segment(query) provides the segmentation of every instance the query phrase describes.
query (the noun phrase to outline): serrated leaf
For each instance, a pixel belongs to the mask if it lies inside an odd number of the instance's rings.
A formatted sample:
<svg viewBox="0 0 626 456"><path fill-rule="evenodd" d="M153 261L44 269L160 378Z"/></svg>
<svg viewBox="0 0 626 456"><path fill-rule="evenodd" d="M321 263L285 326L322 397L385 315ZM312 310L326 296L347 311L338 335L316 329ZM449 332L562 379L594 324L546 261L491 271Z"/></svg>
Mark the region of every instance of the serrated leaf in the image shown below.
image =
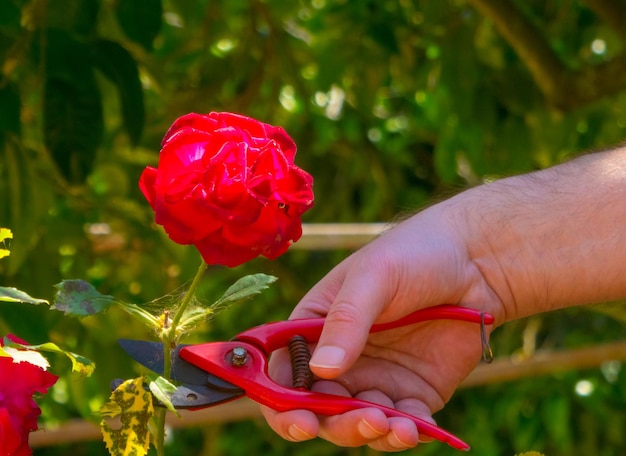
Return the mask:
<svg viewBox="0 0 626 456"><path fill-rule="evenodd" d="M153 42L160 30L162 23L162 19L163 9L161 0L125 0L117 3L116 15L120 25L127 37L139 44L149 52L152 48Z"/></svg>
<svg viewBox="0 0 626 456"><path fill-rule="evenodd" d="M103 311L117 301L113 296L100 294L91 284L79 279L73 280L65 280L60 283L55 285L58 291L51 309L62 311L67 315L78 316L84 316L93 315Z"/></svg>
<svg viewBox="0 0 626 456"><path fill-rule="evenodd" d="M0 301L9 302L18 302L32 304L36 305L43 304L49 304L47 300L35 298L20 290L12 287L0 287Z"/></svg>
<svg viewBox="0 0 626 456"><path fill-rule="evenodd" d="M136 61L128 51L118 43L107 40L97 40L93 46L95 57L94 64L117 88L120 102L124 127L133 145L137 144L142 133L145 117L143 91Z"/></svg>
<svg viewBox="0 0 626 456"><path fill-rule="evenodd" d="M269 287L269 285L277 280L276 277L260 273L246 276L241 278L227 289L223 296L216 301L215 306L241 301L260 293Z"/></svg>
<svg viewBox="0 0 626 456"><path fill-rule="evenodd" d="M113 456L143 456L147 453L150 443L150 434L148 423L154 412L151 393L143 387L144 377L127 380L112 392L109 402L105 404L101 410L101 415L105 417L114 418L118 417L121 424L120 428L113 429L107 420L103 419L100 423L104 441L109 452Z"/></svg>
<svg viewBox="0 0 626 456"><path fill-rule="evenodd" d="M152 393L161 403L164 406L170 411L174 413L178 416L178 411L174 407L171 401L171 395L176 392L177 387L169 381L163 377L155 374L148 375L149 383L149 388Z"/></svg>
<svg viewBox="0 0 626 456"><path fill-rule="evenodd" d="M76 372L83 376L90 376L94 371L96 366L94 362L85 357L62 349L52 342L36 345L28 345L20 344L10 340L9 338L5 337L3 341L5 348L19 348L23 350L27 350L37 352L43 351L48 352L62 354L69 358L72 364L72 372Z"/></svg>

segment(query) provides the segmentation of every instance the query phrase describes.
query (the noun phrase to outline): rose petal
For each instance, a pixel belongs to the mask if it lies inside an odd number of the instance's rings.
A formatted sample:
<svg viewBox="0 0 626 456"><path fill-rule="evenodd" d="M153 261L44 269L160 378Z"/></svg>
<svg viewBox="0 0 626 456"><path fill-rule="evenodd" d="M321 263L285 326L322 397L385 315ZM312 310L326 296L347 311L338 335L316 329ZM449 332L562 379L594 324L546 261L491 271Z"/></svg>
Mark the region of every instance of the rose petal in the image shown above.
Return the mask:
<svg viewBox="0 0 626 456"><path fill-rule="evenodd" d="M235 266L262 254L272 259L285 252L291 242L301 236L301 214L313 205L312 178L293 163L297 147L285 130L239 114L213 112L205 115L193 113L178 118L164 136L158 168L145 168L139 183L141 190L154 210L156 223L162 225L172 240L180 244L195 244L207 263Z"/></svg>

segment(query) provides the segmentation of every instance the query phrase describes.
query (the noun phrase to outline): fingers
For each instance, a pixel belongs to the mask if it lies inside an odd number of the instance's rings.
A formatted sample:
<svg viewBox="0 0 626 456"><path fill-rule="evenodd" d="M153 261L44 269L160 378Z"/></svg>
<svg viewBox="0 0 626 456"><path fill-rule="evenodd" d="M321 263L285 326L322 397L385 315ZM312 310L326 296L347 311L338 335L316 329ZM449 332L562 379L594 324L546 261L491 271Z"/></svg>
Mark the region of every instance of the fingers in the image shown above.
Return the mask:
<svg viewBox="0 0 626 456"><path fill-rule="evenodd" d="M320 378L332 379L347 371L359 356L366 343L370 328L390 299L393 294L394 282L384 265L390 263L381 258L379 262L368 257L366 253L351 257L340 287L336 288L336 292L326 316L326 322L317 346L312 356L310 364L312 371ZM317 299L325 299L328 307L328 288L317 289L303 300L303 305ZM371 268L371 264L377 264L376 272ZM386 280L380 280L381 274Z"/></svg>
<svg viewBox="0 0 626 456"><path fill-rule="evenodd" d="M296 410L280 413L266 406L261 406L261 412L269 425L277 434L288 441L297 442L309 440L315 438L319 433L319 422L317 418L313 413L306 410Z"/></svg>
<svg viewBox="0 0 626 456"><path fill-rule="evenodd" d="M414 424L408 419L388 418L379 409L373 408L361 409L330 417L322 417L322 426L316 416L307 411L297 410L279 413L262 405L261 410L271 428L284 439L294 442L300 442L312 439L318 436L336 445L346 447L357 447L367 445L380 451L402 451L418 445L418 435Z"/></svg>
<svg viewBox="0 0 626 456"><path fill-rule="evenodd" d="M367 445L376 450L389 452L402 451L416 446L421 441L431 440L426 436L420 436L415 425L411 420L404 418L387 418L381 410L373 407L355 410L339 415L324 417L317 417L310 412L301 410L279 413L266 407L262 407L262 412L272 429L285 439L294 442L309 440L318 436L336 445L347 447L357 447ZM387 396L378 391L367 391L356 396L360 399L392 407L393 403ZM408 413L413 412L421 414L423 419L433 422L428 411L425 416L422 412L428 408L411 399L397 403ZM319 390L329 393L346 395L346 391L339 385L331 382L319 382Z"/></svg>

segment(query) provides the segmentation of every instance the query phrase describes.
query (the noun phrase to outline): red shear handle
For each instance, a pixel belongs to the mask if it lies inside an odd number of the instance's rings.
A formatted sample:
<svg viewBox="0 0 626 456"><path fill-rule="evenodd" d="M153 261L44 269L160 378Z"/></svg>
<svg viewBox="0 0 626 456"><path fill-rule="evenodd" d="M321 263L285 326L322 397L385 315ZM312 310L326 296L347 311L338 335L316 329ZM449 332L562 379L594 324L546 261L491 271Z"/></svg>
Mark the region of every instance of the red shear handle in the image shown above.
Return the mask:
<svg viewBox="0 0 626 456"><path fill-rule="evenodd" d="M250 343L262 348L268 355L275 350L286 347L291 338L297 335L301 335L310 343L318 342L326 318L313 318L311 319L299 319L269 323L252 328L237 335L234 339ZM426 321L444 319L463 321L480 324L492 325L494 321L493 315L477 310L454 305L441 305L418 310L396 321L372 325L370 333L388 330Z"/></svg>
<svg viewBox="0 0 626 456"><path fill-rule="evenodd" d="M278 411L305 409L317 414L330 416L364 408L376 408L384 412L387 417L404 417L413 421L420 433L446 443L458 450L469 450L469 445L445 430L433 424L395 409L353 398L313 392L282 386L273 381L267 373L268 365L266 354L254 345L238 341L218 342L186 346L180 350L180 356L185 360L216 376L245 390L247 396L259 403ZM233 350L239 354L237 362L233 362Z"/></svg>

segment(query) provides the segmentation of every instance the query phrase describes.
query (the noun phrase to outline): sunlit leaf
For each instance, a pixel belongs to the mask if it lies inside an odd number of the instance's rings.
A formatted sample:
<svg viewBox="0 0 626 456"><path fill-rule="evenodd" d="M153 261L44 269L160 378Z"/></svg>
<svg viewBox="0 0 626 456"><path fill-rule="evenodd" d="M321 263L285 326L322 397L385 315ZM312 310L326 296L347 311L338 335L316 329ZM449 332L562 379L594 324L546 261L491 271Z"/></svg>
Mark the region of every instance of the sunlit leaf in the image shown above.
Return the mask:
<svg viewBox="0 0 626 456"><path fill-rule="evenodd" d="M58 291L51 309L63 311L66 315L79 316L86 316L96 314L105 310L116 301L113 296L101 294L90 284L82 280L77 279L73 280L65 280L55 286Z"/></svg>
<svg viewBox="0 0 626 456"><path fill-rule="evenodd" d="M4 246L5 244L5 240L8 239L12 239L13 236L11 230L7 228L4 228L0 227L0 241ZM0 248L0 258L2 258L10 255L10 251L8 249Z"/></svg>
<svg viewBox="0 0 626 456"><path fill-rule="evenodd" d="M144 388L144 377L127 380L112 392L109 402L102 407L101 414L104 418L100 423L104 441L109 452L113 456L143 456L147 453L150 443L150 432L147 424L154 413L152 401L152 394ZM111 419L119 420L119 423L111 423Z"/></svg>
<svg viewBox="0 0 626 456"><path fill-rule="evenodd" d="M0 227L0 242L3 242L7 239L12 239L13 237L12 231L10 229L6 228Z"/></svg>
<svg viewBox="0 0 626 456"><path fill-rule="evenodd" d="M39 367L44 370L47 370L50 365L47 359L37 351L29 349L19 344L15 344L5 337L3 342L4 346L3 350L5 354L12 358L15 363L27 362L28 363ZM18 349L10 345L16 345L21 349Z"/></svg>
<svg viewBox="0 0 626 456"><path fill-rule="evenodd" d="M34 298L24 292L13 287L0 287L0 301L9 302L19 302L37 305L40 304L48 304L48 301L43 299ZM0 249L0 257L2 252Z"/></svg>
<svg viewBox="0 0 626 456"><path fill-rule="evenodd" d="M169 410L177 415L179 415L178 411L174 407L171 401L171 395L176 392L176 386L163 377L155 374L148 375L149 383L149 388L152 393L160 402L164 406Z"/></svg>
<svg viewBox="0 0 626 456"><path fill-rule="evenodd" d="M228 288L221 298L218 299L214 305L219 306L224 304L238 302L249 298L260 293L269 287L269 285L277 280L276 277L260 273L246 276L241 278Z"/></svg>
<svg viewBox="0 0 626 456"><path fill-rule="evenodd" d="M5 347L5 350L9 348L18 348L24 351L29 351L38 352L42 351L61 354L69 358L72 364L72 372L76 372L84 376L90 376L94 371L96 366L94 362L83 356L62 349L55 344L50 342L37 345L26 345L15 342L6 337L5 337L3 342Z"/></svg>

